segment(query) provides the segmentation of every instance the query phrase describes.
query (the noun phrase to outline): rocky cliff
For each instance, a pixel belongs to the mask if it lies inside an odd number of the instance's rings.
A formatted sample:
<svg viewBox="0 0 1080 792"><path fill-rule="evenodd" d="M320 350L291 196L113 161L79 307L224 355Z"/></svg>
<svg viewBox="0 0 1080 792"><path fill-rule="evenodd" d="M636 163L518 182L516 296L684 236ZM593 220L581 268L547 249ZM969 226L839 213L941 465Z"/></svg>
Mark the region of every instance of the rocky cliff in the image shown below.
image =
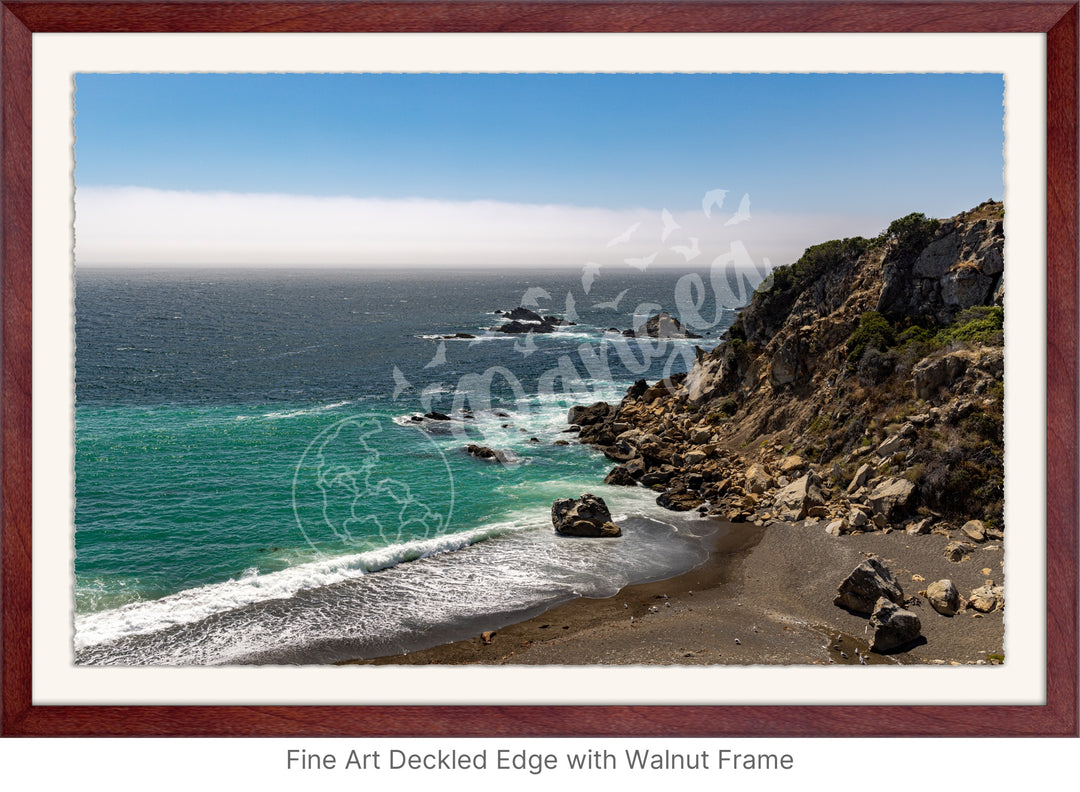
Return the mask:
<svg viewBox="0 0 1080 792"><path fill-rule="evenodd" d="M609 483L651 487L661 505L678 510L697 509L735 521L820 520L834 533L905 528L911 532L951 532L975 519L981 528L956 534L962 541L1001 537L1003 486L1003 205L988 202L948 220L935 220L916 214L898 220L877 238L836 240L809 248L797 262L774 271L712 352L701 353L690 372L656 384L637 383L619 405L597 405L572 411L571 422L581 426L580 440L600 447L618 465L608 477Z"/></svg>

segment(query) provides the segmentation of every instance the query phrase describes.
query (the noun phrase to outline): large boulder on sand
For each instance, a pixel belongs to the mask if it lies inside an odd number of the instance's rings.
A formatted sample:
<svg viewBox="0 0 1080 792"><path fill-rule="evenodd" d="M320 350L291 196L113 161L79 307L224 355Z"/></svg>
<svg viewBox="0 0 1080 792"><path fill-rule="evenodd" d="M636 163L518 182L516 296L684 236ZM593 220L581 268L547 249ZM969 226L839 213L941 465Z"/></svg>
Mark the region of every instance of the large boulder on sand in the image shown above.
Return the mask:
<svg viewBox="0 0 1080 792"><path fill-rule="evenodd" d="M891 572L877 556L871 556L856 567L852 572L838 587L838 591L833 604L857 613L869 614L873 612L879 599L883 598L898 604L903 602L903 591Z"/></svg>
<svg viewBox="0 0 1080 792"><path fill-rule="evenodd" d="M876 602L869 624L872 631L870 649L875 652L889 652L917 638L921 632L921 623L917 614L903 608L886 597L882 597Z"/></svg>
<svg viewBox="0 0 1080 792"><path fill-rule="evenodd" d="M556 533L566 536L587 537L621 537L621 529L611 521L611 514L603 499L590 493L586 493L578 500L565 498L556 500L552 506L552 521Z"/></svg>
<svg viewBox="0 0 1080 792"><path fill-rule="evenodd" d="M959 593L954 583L948 579L941 579L930 584L926 591L927 600L937 612L947 616L954 616L962 605Z"/></svg>

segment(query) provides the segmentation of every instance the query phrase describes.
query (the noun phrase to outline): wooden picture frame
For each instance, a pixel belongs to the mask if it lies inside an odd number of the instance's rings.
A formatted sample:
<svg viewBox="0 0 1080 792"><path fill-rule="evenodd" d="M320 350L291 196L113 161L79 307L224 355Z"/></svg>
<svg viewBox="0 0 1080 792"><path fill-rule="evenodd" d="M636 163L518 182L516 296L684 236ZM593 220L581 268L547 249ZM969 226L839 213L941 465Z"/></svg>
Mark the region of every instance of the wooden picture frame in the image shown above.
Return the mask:
<svg viewBox="0 0 1080 792"><path fill-rule="evenodd" d="M2 534L2 612L2 734L7 735L181 736L796 736L975 736L991 724L996 736L1077 736L1077 211L1077 2L268 2L6 2L2 4L2 272ZM1047 74L1047 281L1046 704L1041 706L213 706L34 706L31 685L31 360L31 225L32 35L50 32L954 32L1038 33L1046 36Z"/></svg>

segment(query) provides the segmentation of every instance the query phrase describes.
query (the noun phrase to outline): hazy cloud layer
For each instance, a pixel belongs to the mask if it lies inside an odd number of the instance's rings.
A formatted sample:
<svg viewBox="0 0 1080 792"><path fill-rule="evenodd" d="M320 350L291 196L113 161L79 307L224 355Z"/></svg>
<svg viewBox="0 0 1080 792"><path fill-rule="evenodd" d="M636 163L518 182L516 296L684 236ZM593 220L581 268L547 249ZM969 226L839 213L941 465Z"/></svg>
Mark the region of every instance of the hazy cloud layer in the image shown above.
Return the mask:
<svg viewBox="0 0 1080 792"><path fill-rule="evenodd" d="M732 243L741 242L757 264L767 258L776 266L796 259L807 245L838 237L876 234L892 219L819 214L779 215L760 210L741 193L730 191L720 206L710 205L710 218L701 209L665 212L662 207L617 210L568 206L516 204L487 201L455 202L421 199L393 200L272 194L200 193L125 187L81 187L76 192L76 262L80 265L253 265L284 266L475 265L482 266L615 264L629 259L654 267L677 265L707 266L714 258L731 250ZM687 203L702 202L691 195Z"/></svg>

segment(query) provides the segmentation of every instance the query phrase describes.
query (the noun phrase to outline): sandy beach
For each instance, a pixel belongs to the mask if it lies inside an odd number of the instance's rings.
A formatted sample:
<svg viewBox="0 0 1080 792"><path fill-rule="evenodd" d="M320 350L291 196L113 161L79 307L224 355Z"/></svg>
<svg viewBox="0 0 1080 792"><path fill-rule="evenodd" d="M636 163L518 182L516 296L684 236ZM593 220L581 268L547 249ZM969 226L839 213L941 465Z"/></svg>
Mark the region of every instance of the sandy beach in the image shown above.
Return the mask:
<svg viewBox="0 0 1080 792"><path fill-rule="evenodd" d="M894 574L907 597L915 596L933 580L951 578L963 596L989 579L1001 585L1003 552L1000 542L986 542L962 562L951 562L942 555L949 538L941 534L911 535L900 531L831 536L825 533L824 523L812 521L794 524L774 523L767 527L725 523L711 541L711 558L691 571L669 580L630 586L608 599L578 599L555 607L537 617L498 630L485 641L483 635L413 653L354 662L365 664L516 664L581 665L596 664L773 665L857 663L859 655L867 655L869 663L990 663L989 655L1003 653L1003 614L1000 609L984 615L967 609L950 618L937 613L922 596L912 608L921 618L923 641L894 654L867 654L867 618L833 605L837 585L870 553L879 556Z"/></svg>

